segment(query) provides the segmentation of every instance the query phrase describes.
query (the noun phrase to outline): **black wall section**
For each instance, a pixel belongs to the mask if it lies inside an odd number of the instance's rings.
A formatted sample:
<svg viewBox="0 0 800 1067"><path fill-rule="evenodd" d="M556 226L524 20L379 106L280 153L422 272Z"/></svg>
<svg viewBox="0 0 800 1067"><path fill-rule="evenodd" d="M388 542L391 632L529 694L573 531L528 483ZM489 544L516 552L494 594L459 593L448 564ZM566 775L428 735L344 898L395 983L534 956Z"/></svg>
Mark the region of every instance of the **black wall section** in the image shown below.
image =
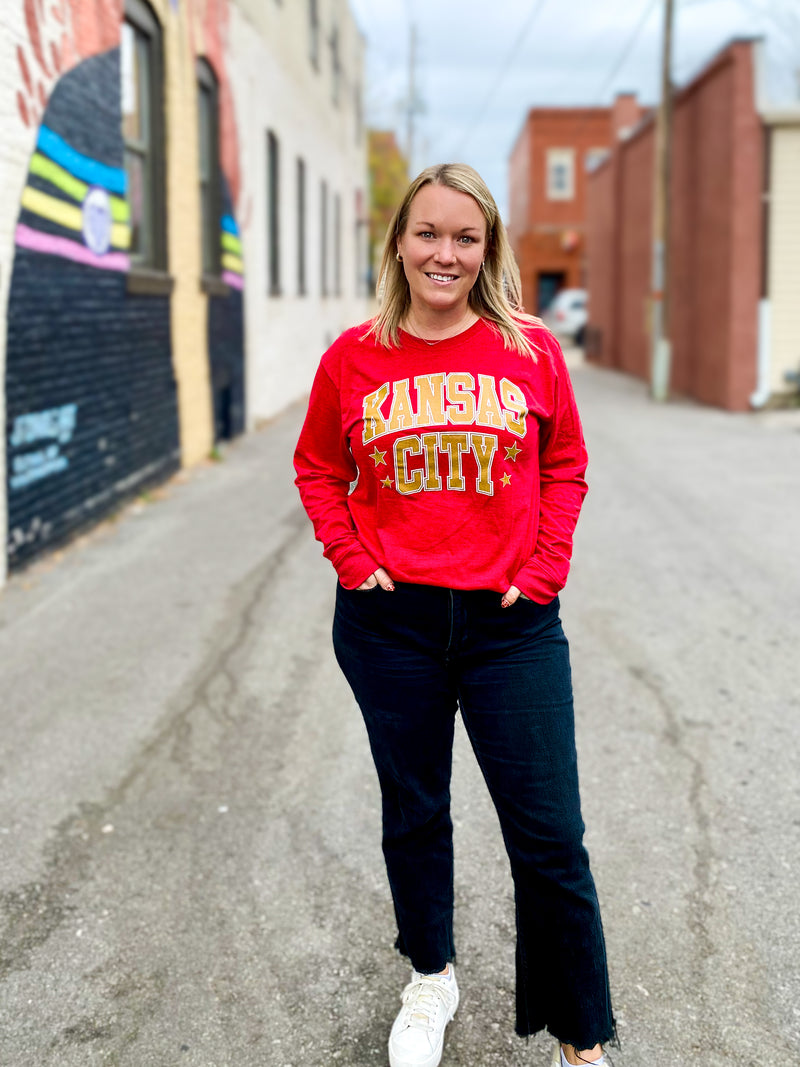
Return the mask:
<svg viewBox="0 0 800 1067"><path fill-rule="evenodd" d="M180 466L176 386L172 364L169 297L128 295L124 273L77 264L67 259L17 248L9 295L6 379L9 567L16 568L112 511L124 500L168 476ZM88 59L63 77L54 91L42 121L79 152L109 166L122 167L119 49ZM19 220L32 225L30 213L21 212ZM38 230L58 230L37 220Z"/></svg>

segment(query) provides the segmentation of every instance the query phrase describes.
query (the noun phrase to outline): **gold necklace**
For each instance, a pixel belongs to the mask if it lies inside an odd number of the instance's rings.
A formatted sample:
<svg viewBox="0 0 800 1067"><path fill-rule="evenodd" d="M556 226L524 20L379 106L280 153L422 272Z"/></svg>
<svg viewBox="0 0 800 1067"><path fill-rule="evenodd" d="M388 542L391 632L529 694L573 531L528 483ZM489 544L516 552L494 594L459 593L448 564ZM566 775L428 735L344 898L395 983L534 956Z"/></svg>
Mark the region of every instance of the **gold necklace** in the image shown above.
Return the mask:
<svg viewBox="0 0 800 1067"><path fill-rule="evenodd" d="M410 331L415 338L423 341L427 345L432 346L438 344L447 339L451 339L460 333L462 324L466 321L472 312L472 309L468 307L467 312L458 323L453 334L438 339L430 340L425 338L420 334L416 325L409 314L407 321L414 328Z"/></svg>

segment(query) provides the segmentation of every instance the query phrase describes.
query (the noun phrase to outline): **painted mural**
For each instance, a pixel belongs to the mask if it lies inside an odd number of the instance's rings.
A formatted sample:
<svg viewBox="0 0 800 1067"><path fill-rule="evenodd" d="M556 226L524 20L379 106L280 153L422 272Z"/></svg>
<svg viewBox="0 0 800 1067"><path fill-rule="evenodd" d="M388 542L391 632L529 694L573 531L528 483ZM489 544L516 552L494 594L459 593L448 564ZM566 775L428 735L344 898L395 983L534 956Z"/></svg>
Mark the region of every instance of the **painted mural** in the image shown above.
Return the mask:
<svg viewBox="0 0 800 1067"><path fill-rule="evenodd" d="M56 83L44 112L21 201L9 298L6 367L8 542L9 565L14 568L109 512L128 496L166 477L179 466L176 384L172 366L169 297L135 296L127 292L129 227L120 115L120 52L115 48L80 62Z"/></svg>
<svg viewBox="0 0 800 1067"><path fill-rule="evenodd" d="M124 500L165 479L180 466L180 436L173 345L182 325L171 318L170 297L128 292L130 216L122 134L120 48L124 0L22 0L30 40L16 47L20 78L15 101L21 122L37 132L15 230L15 253L8 301L6 368L8 562L14 570L115 510ZM240 183L237 134L225 64L228 0L186 0L195 47L209 56L220 82L220 151L225 202L220 227L224 293L207 297L207 355L211 383L215 441L244 431L245 409L242 246L234 211ZM171 0L168 11L177 26L183 1Z"/></svg>
<svg viewBox="0 0 800 1067"><path fill-rule="evenodd" d="M229 0L188 0L197 31L195 49L202 39L202 51L215 72L219 85L220 164L223 177L223 215L221 225L222 279L231 287L228 297L210 296L208 306L208 338L215 442L243 433L246 419L245 404L243 276L242 246L234 208L238 204L242 185L236 120L227 62L227 38L230 16Z"/></svg>
<svg viewBox="0 0 800 1067"><path fill-rule="evenodd" d="M229 287L227 296L210 296L208 308L208 334L215 441L229 439L241 433L245 428L244 325L243 292L243 266L238 228L231 212L230 195L223 182L223 215L221 229L222 277Z"/></svg>
<svg viewBox="0 0 800 1067"><path fill-rule="evenodd" d="M16 95L18 111L24 124L34 128L38 127L53 85L65 73L83 59L118 45L123 11L123 0L94 0L91 4L78 0L22 0L29 40L16 46L21 83Z"/></svg>
<svg viewBox="0 0 800 1067"><path fill-rule="evenodd" d="M130 243L129 210L125 197L126 175L123 169L107 165L77 151L60 135L43 123L39 130L37 149L31 160L27 183L21 198L22 213L15 234L17 247L54 255L105 270L128 271L130 264L126 250Z"/></svg>

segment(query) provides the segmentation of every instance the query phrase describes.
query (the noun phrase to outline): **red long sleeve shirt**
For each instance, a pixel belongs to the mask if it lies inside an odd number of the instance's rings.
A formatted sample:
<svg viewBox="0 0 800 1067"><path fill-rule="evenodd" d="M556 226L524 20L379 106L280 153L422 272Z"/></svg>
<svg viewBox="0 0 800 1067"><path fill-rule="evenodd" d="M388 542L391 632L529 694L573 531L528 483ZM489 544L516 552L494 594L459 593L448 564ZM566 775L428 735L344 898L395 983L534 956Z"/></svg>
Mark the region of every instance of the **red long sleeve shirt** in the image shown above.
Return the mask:
<svg viewBox="0 0 800 1067"><path fill-rule="evenodd" d="M537 348L537 361L507 349L498 332L481 320L460 335L430 344L401 331L401 346L387 349L365 334L369 323L346 331L323 356L312 389L308 411L295 454L296 483L319 540L345 588L356 588L380 565L397 581L466 589L492 589L503 594L512 583L533 600L546 604L565 586L574 531L585 492L586 451L569 376L558 343L546 328L530 327L526 332Z"/></svg>

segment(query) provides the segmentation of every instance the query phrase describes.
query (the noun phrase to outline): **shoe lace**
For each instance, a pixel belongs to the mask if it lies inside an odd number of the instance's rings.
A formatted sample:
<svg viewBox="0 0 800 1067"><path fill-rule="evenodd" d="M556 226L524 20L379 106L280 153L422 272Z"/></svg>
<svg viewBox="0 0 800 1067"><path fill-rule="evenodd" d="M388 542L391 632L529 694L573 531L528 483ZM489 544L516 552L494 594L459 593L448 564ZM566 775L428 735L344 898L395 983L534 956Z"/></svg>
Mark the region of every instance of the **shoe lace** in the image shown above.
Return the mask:
<svg viewBox="0 0 800 1067"><path fill-rule="evenodd" d="M406 1010L405 1024L409 1027L429 1032L435 1029L435 1021L439 1011L443 1008L448 1010L452 1001L452 994L444 987L443 983L434 979L423 977L409 983L402 992L402 1001Z"/></svg>

